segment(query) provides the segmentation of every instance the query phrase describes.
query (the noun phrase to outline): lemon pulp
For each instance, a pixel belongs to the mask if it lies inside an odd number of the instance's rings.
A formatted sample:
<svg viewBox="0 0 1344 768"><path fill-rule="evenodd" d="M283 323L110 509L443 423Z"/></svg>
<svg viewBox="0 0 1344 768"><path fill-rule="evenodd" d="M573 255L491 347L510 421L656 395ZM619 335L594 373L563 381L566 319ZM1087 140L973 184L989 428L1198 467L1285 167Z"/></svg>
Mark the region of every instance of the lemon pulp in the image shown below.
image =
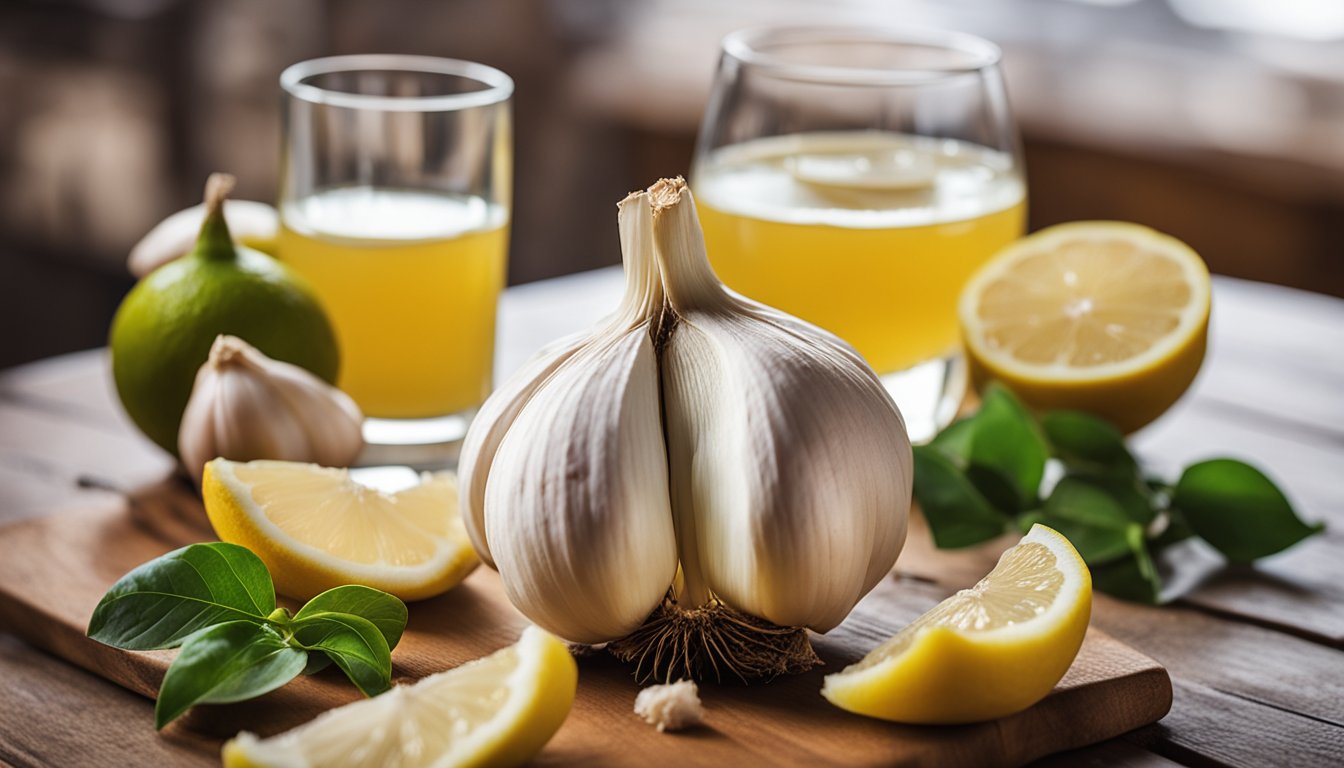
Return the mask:
<svg viewBox="0 0 1344 768"><path fill-rule="evenodd" d="M381 589L408 600L433 596L455 585L479 564L457 512L456 480L449 472L423 476L420 484L392 494L355 483L347 471L294 462L258 461L243 463L217 459L207 464L202 486L208 517L221 539L250 548L266 563L279 590L304 599L336 586L354 583Z"/></svg>
<svg viewBox="0 0 1344 768"><path fill-rule="evenodd" d="M993 571L972 588L962 590L933 608L855 664L826 678L823 695L838 706L860 714L910 723L960 723L997 718L1026 708L1048 694L1070 666L1082 642L1090 616L1091 584L1089 571L1065 537L1044 526L1036 525L1020 544L1006 551Z"/></svg>
<svg viewBox="0 0 1344 768"><path fill-rule="evenodd" d="M234 468L235 477L250 488L252 499L268 519L288 535L299 541L352 562L364 564L413 565L429 560L438 548L435 541L448 535L448 517L444 508L422 492L423 499L413 500L360 485L343 470L320 467L300 472L287 471L264 465L241 465ZM430 481L446 484L444 478Z"/></svg>
<svg viewBox="0 0 1344 768"><path fill-rule="evenodd" d="M1210 307L1209 276L1203 261L1184 243L1141 226L1118 222L1078 222L1045 229L1006 248L974 275L962 293L958 314L973 376L979 386L997 378L1037 408L1074 408L1094 413L1131 432L1167 410L1191 383L1203 360Z"/></svg>
<svg viewBox="0 0 1344 768"><path fill-rule="evenodd" d="M563 642L537 628L529 626L517 644L409 686L399 686L378 697L337 708L300 727L266 740L244 732L224 746L225 766L347 766L394 765L408 768L521 765L532 758L559 728L574 703L578 669Z"/></svg>

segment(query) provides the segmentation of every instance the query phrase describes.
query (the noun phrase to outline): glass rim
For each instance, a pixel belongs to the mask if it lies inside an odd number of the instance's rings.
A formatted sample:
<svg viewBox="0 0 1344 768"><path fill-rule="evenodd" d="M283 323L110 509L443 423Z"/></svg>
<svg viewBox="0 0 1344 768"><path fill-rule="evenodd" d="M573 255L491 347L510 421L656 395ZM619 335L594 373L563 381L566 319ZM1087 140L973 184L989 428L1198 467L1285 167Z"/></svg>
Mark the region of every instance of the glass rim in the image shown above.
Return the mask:
<svg viewBox="0 0 1344 768"><path fill-rule="evenodd" d="M514 82L506 73L489 65L463 60L430 56L394 54L353 54L309 59L288 66L280 75L281 88L293 98L316 104L345 108L390 111L446 112L489 106L507 101L513 93ZM463 93L428 96L393 96L354 93L323 88L305 81L313 76L361 71L387 71L452 76L474 81L487 87L481 90Z"/></svg>
<svg viewBox="0 0 1344 768"><path fill-rule="evenodd" d="M724 55L782 78L838 85L912 85L983 72L998 67L1002 58L1002 49L993 42L972 34L933 28L889 26L821 25L808 27L796 26L771 26L746 28L730 33L723 38L721 48ZM968 54L972 60L964 64L950 64L942 66L892 67L841 66L789 61L767 51L768 44L842 44L863 42L934 48Z"/></svg>

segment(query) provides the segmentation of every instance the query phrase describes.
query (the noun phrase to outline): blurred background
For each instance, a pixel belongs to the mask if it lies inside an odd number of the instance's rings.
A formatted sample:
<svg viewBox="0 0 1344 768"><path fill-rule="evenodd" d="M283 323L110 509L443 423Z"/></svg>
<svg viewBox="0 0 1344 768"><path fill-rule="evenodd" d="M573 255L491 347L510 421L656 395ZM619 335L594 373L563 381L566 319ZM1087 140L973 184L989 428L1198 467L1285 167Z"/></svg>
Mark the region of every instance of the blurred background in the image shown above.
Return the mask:
<svg viewBox="0 0 1344 768"><path fill-rule="evenodd" d="M1344 0L500 0L6 0L0 4L0 328L0 367L102 344L115 306L133 282L124 265L129 247L165 215L198 202L207 173L224 169L239 176L238 198L274 201L279 139L279 72L294 61L326 55L371 52L418 53L476 60L501 68L516 79L516 187L509 278L512 285L619 262L615 201L656 178L686 172L722 35L741 26L835 22L946 27L976 33L1003 45L1010 93L1025 139L1031 228L1082 218L1118 218L1144 223L1183 238L1205 257L1213 271L1344 296Z"/></svg>

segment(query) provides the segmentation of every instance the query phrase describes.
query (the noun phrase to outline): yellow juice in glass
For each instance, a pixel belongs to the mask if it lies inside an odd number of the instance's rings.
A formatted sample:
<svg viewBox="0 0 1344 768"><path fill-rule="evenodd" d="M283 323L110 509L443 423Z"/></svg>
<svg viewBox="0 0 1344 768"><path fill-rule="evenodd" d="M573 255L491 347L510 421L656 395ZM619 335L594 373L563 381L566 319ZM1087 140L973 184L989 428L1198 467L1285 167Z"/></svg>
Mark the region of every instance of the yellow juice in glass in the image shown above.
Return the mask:
<svg viewBox="0 0 1344 768"><path fill-rule="evenodd" d="M834 132L768 137L718 149L697 165L692 183L711 261L720 278L734 290L832 331L854 345L880 375L895 372L954 352L958 339L955 303L968 276L1004 245L1022 235L1025 221L1024 185L1008 154L963 142L880 132Z"/></svg>
<svg viewBox="0 0 1344 768"><path fill-rule="evenodd" d="M505 210L480 198L420 192L355 187L332 190L284 204L278 256L311 282L335 326L342 353L339 386L353 397L367 416L382 418L420 418L454 414L479 406L491 389L497 300L505 281L508 230Z"/></svg>

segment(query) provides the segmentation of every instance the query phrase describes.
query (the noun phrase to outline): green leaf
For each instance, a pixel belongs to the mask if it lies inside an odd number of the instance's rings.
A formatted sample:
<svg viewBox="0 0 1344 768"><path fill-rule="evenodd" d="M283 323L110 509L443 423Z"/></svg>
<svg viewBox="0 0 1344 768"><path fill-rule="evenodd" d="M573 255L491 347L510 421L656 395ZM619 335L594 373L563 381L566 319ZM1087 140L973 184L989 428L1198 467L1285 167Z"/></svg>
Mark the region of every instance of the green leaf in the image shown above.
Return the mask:
<svg viewBox="0 0 1344 768"><path fill-rule="evenodd" d="M321 651L310 651L307 656L307 663L301 674L306 675L316 674L328 668L332 663L332 659Z"/></svg>
<svg viewBox="0 0 1344 768"><path fill-rule="evenodd" d="M970 456L971 443L975 429L975 417L965 417L950 424L937 434L928 444L960 466L965 466Z"/></svg>
<svg viewBox="0 0 1344 768"><path fill-rule="evenodd" d="M291 646L274 628L245 621L233 621L210 627L186 639L180 652L165 674L155 707L156 729L160 729L194 705L205 703L227 703L253 698L280 687L300 673L307 663L307 654L301 649Z"/></svg>
<svg viewBox="0 0 1344 768"><path fill-rule="evenodd" d="M295 639L309 650L321 650L342 669L350 680L367 696L375 696L390 688L391 667L390 650L382 632L371 622L353 614L326 612L296 621L292 625Z"/></svg>
<svg viewBox="0 0 1344 768"><path fill-rule="evenodd" d="M1089 481L1073 477L1065 477L1054 488L1044 507L1041 522L1054 528L1067 537L1089 565L1100 564L1125 557L1130 551L1129 537L1135 528L1142 535L1143 527L1132 521L1121 505L1104 489Z"/></svg>
<svg viewBox="0 0 1344 768"><path fill-rule="evenodd" d="M276 608L274 589L267 568L252 552L241 546L219 542L189 545L143 564L124 576L107 592L93 612L87 632L89 637L107 645L133 650L174 648L190 635L212 625L239 620L260 622Z"/></svg>
<svg viewBox="0 0 1344 768"><path fill-rule="evenodd" d="M1136 526L1131 526L1127 537L1130 548L1135 557L1141 573L1145 579L1160 587L1160 578L1147 546L1146 532Z"/></svg>
<svg viewBox="0 0 1344 768"><path fill-rule="evenodd" d="M1152 605L1157 604L1160 593L1160 583L1151 559L1145 550L1136 554L1110 563L1090 567L1094 588L1098 591L1123 599Z"/></svg>
<svg viewBox="0 0 1344 768"><path fill-rule="evenodd" d="M1134 476L1137 470L1137 463L1125 444L1123 434L1109 422L1084 412L1063 410L1046 413L1041 420L1041 426L1057 457L1067 465L1085 467L1120 476Z"/></svg>
<svg viewBox="0 0 1344 768"><path fill-rule="evenodd" d="M1017 510L1027 509L1035 505L1049 454L1048 447L1033 417L1015 396L1001 386L996 384L986 388L981 407L974 420L974 432L970 440L969 465L995 470L1014 488L1018 503L1014 505Z"/></svg>
<svg viewBox="0 0 1344 768"><path fill-rule="evenodd" d="M1130 556L1097 566L1090 566L1095 589L1119 598L1152 605L1159 604L1161 583L1159 575L1148 551L1145 532L1137 526L1131 526L1125 534Z"/></svg>
<svg viewBox="0 0 1344 768"><path fill-rule="evenodd" d="M1249 562L1281 551L1324 528L1323 524L1308 525L1299 518L1279 488L1260 471L1242 462L1231 459L1214 459L1188 466L1176 484L1172 499L1173 506L1179 509L1192 530L1233 562Z"/></svg>
<svg viewBox="0 0 1344 768"><path fill-rule="evenodd" d="M994 509L1003 514L1010 515L1020 512L1022 503L1018 491L1008 479L997 470L976 465L969 465L962 471L965 477Z"/></svg>
<svg viewBox="0 0 1344 768"><path fill-rule="evenodd" d="M1007 518L993 508L947 456L926 445L913 448L915 477L914 492L930 528L936 545L941 548L952 548L968 546L991 539L1003 533L1008 522Z"/></svg>
<svg viewBox="0 0 1344 768"><path fill-rule="evenodd" d="M1109 495L1130 521L1146 526L1151 523L1159 511L1156 495L1134 475L1128 477L1118 476L1101 476L1084 473L1070 473L1070 477L1082 480Z"/></svg>
<svg viewBox="0 0 1344 768"><path fill-rule="evenodd" d="M348 585L331 589L318 595L308 602L293 618L296 623L326 613L351 614L371 622L381 633L389 650L397 646L406 625L408 613L405 603L395 596L369 587L357 585Z"/></svg>
<svg viewBox="0 0 1344 768"><path fill-rule="evenodd" d="M929 447L944 455L955 466L960 469L967 479L992 507L1008 515L1021 510L1022 501L1018 491L1011 480L998 468L970 464L971 447L976 431L976 416L970 416L957 421L945 428L928 443Z"/></svg>

